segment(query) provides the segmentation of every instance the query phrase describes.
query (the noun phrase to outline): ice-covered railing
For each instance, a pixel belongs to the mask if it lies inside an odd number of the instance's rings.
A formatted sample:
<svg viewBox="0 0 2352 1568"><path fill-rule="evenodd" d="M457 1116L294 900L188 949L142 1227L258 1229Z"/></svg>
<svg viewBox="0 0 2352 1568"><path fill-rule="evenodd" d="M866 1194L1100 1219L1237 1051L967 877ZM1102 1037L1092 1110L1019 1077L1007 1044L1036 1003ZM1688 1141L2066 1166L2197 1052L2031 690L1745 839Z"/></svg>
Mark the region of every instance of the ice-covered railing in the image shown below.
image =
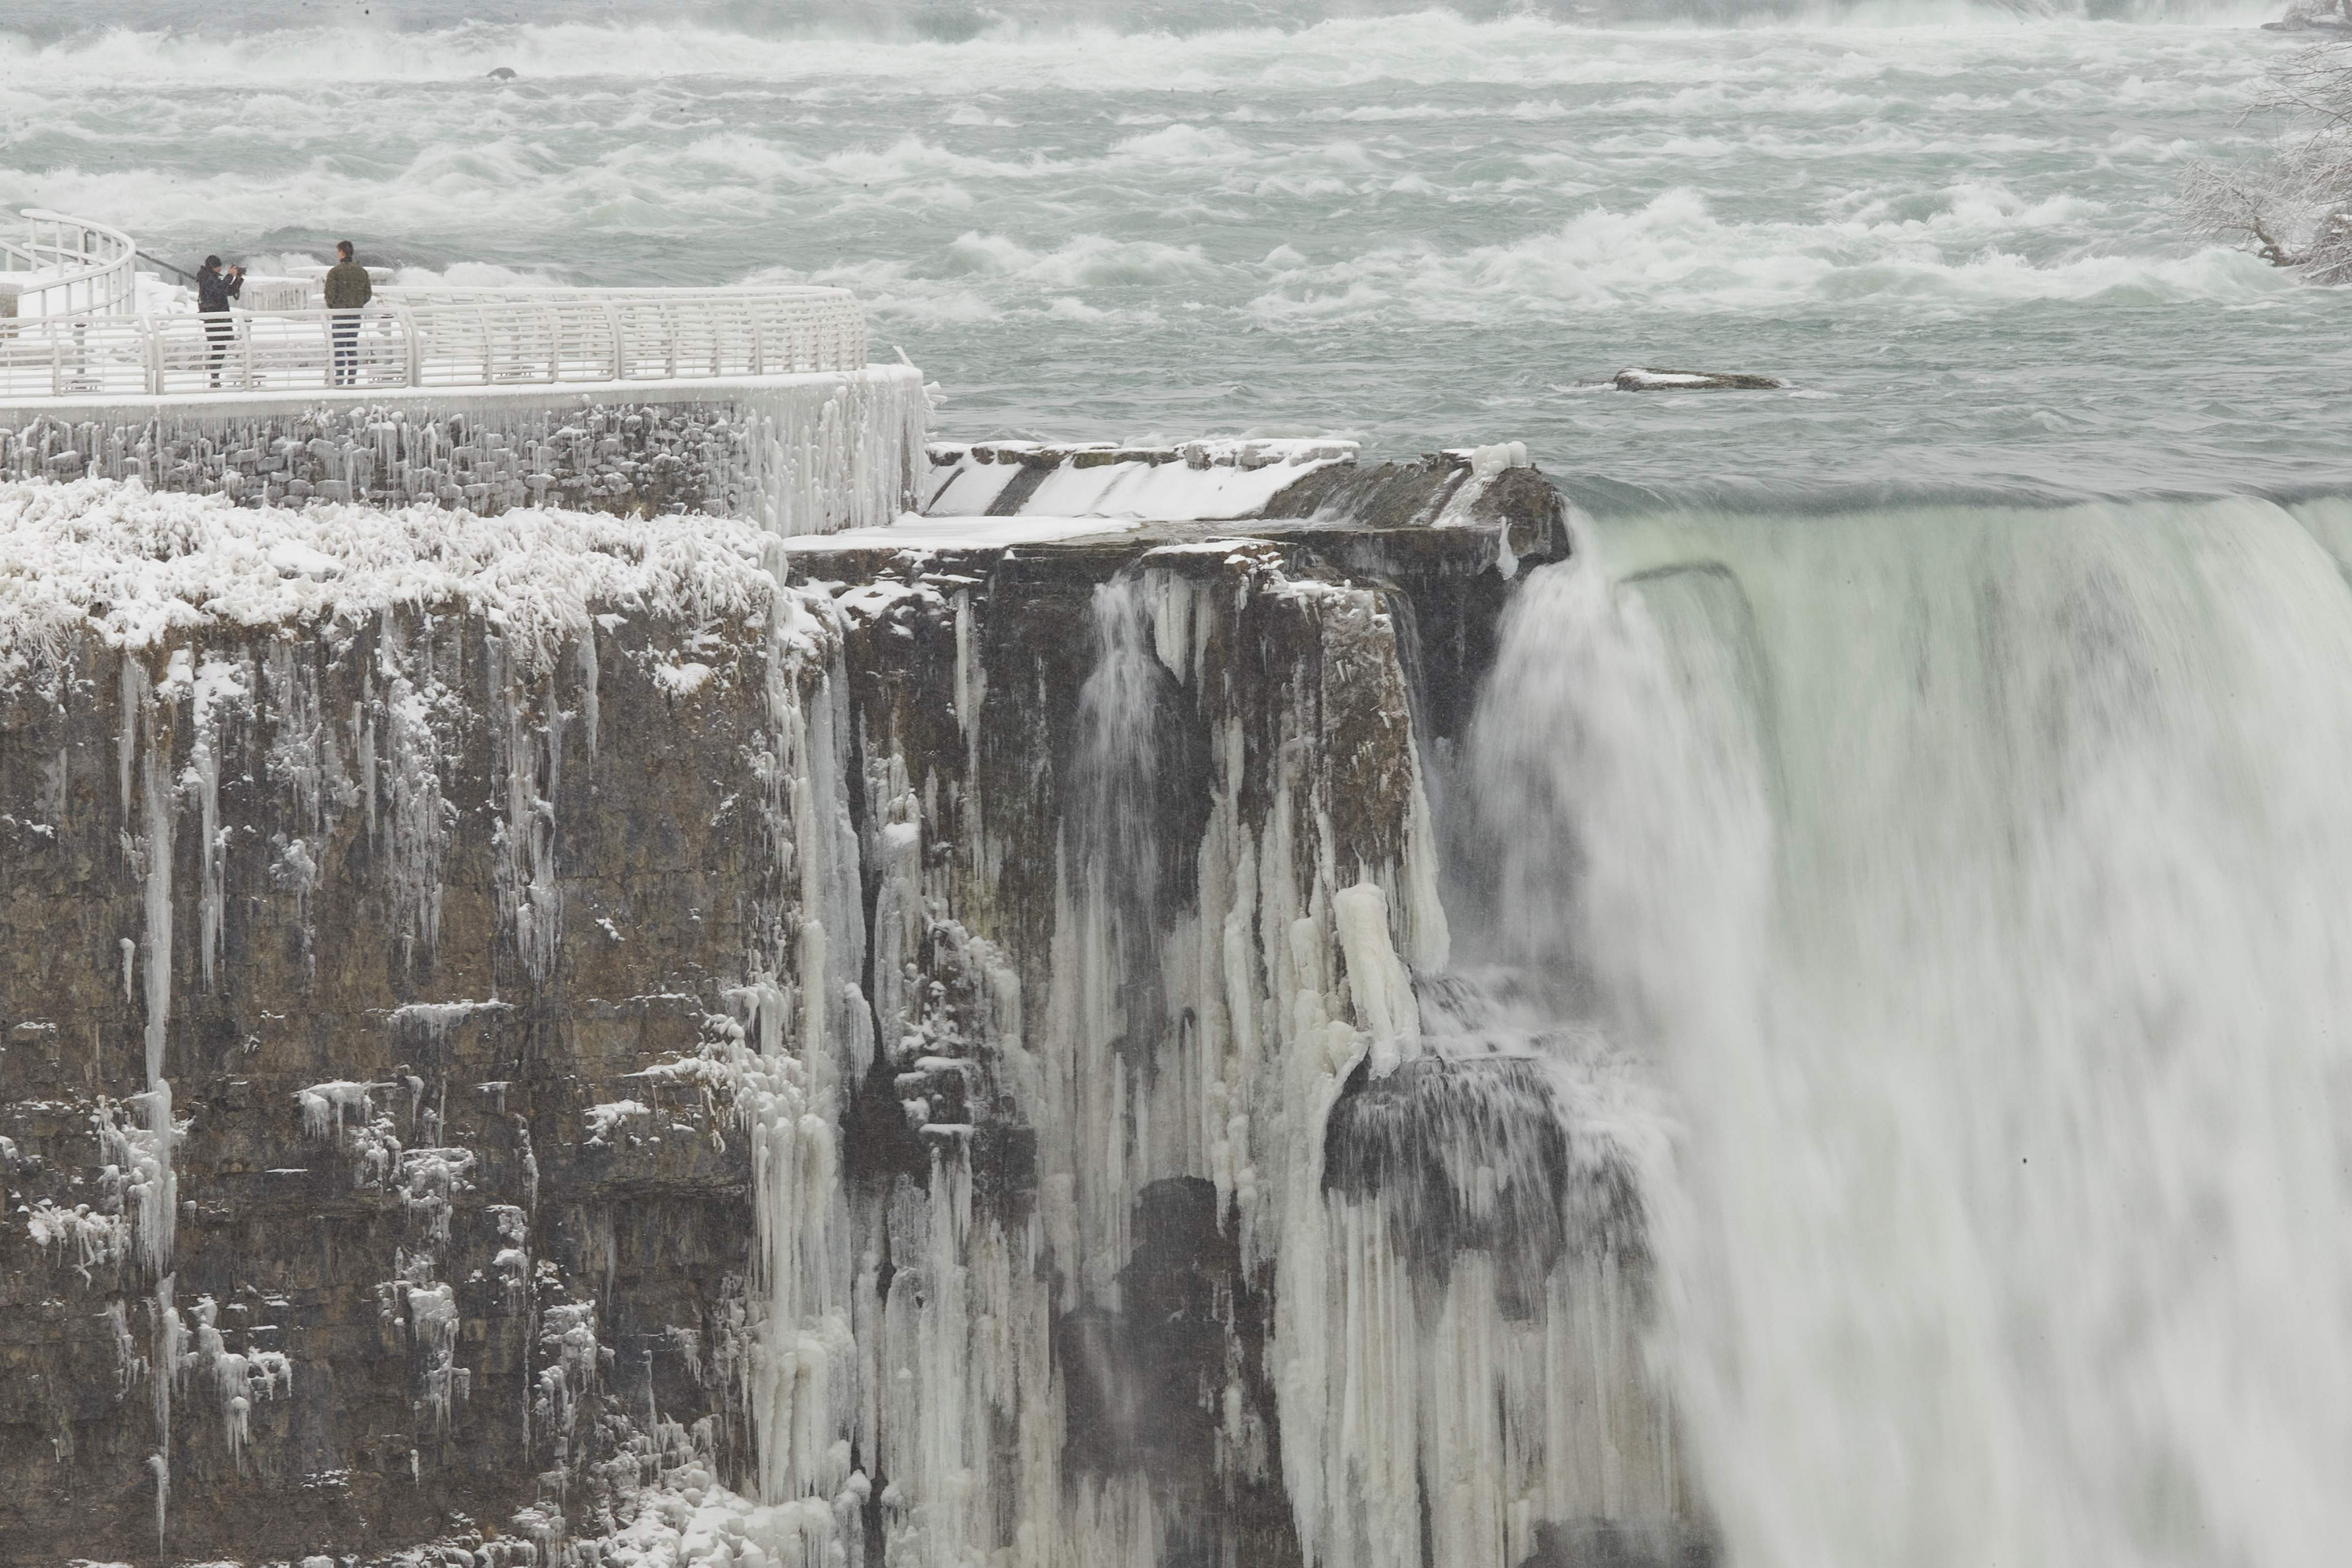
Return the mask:
<svg viewBox="0 0 2352 1568"><path fill-rule="evenodd" d="M127 233L37 207L21 210L26 227L17 238L0 238L0 318L86 321L89 318L128 314L133 310L135 245Z"/></svg>
<svg viewBox="0 0 2352 1568"><path fill-rule="evenodd" d="M0 400L149 395L163 395L634 382L856 370L867 363L866 325L856 298L845 289L797 287L667 291L515 291L468 300L403 300L354 312L88 317L0 323Z"/></svg>

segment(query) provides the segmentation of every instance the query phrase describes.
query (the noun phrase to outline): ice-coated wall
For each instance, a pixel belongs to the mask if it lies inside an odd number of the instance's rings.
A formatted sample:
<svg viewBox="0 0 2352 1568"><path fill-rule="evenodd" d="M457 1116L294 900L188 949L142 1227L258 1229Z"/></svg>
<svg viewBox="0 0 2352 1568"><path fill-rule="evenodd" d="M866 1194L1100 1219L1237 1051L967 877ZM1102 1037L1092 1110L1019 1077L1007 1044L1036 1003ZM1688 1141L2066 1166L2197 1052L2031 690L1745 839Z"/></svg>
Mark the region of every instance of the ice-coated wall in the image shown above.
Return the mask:
<svg viewBox="0 0 2352 1568"><path fill-rule="evenodd" d="M1484 1026L1443 976L1449 942L1424 753L1460 728L1447 692L1508 559L1559 548L1540 505L1511 551L1469 526L1380 538L1332 531L929 551L773 537L750 524L553 512L255 507L89 480L0 488L0 531L37 570L0 622L0 1560L331 1557L508 1564L1068 1565L1649 1562L1696 1539L1664 1402L1647 1382L1645 1223L1618 1113Z"/></svg>
<svg viewBox="0 0 2352 1568"><path fill-rule="evenodd" d="M1486 1016L1446 974L1449 940L1417 724L1457 729L1463 714L1419 718L1412 668L1446 657L1414 644L1449 576L1494 578L1494 542L1465 531L1450 558L1400 542L1376 577L1335 569L1325 533L1074 548L1055 560L902 553L844 593L853 707L866 755L879 1055L869 1106L898 1105L919 1126L900 1188L953 1194L925 1211L863 1188L865 1255L887 1259L870 1314L882 1324L878 1452L894 1479L893 1562L1466 1565L1704 1562L1706 1538L1645 1355L1649 1265L1638 1087ZM902 1215L930 1225L915 1263L898 1250ZM824 541L807 552L812 575L832 574L844 556Z"/></svg>
<svg viewBox="0 0 2352 1568"><path fill-rule="evenodd" d="M577 388L415 389L360 395L234 395L85 404L0 405L0 479L137 478L154 489L222 495L252 505L300 504L312 499L398 505L419 501L488 514L530 505L624 513L698 511L751 521L784 535L884 524L916 502L927 406L919 373L901 364L847 373Z"/></svg>

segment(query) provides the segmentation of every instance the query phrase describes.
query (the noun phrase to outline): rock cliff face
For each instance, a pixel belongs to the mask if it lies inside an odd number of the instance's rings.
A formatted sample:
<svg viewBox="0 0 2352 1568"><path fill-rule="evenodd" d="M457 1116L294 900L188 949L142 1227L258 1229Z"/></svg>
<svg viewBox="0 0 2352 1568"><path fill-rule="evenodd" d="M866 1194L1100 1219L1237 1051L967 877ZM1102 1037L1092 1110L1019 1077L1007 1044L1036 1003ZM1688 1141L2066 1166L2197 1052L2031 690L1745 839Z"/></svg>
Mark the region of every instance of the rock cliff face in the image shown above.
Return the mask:
<svg viewBox="0 0 2352 1568"><path fill-rule="evenodd" d="M1512 571L1566 551L1559 499L1525 468L1475 479L1447 462L1317 478L1284 520L910 552L864 535L796 550L739 523L282 513L82 485L17 492L19 536L53 541L106 517L105 555L173 561L151 574L59 570L0 647L0 1562L378 1559L837 1563L1498 1563L1649 1561L1701 1541L1638 1350L1645 1265L1638 1193L1539 1079L1438 1047L1470 1013L1451 1002L1429 760L1463 731Z"/></svg>

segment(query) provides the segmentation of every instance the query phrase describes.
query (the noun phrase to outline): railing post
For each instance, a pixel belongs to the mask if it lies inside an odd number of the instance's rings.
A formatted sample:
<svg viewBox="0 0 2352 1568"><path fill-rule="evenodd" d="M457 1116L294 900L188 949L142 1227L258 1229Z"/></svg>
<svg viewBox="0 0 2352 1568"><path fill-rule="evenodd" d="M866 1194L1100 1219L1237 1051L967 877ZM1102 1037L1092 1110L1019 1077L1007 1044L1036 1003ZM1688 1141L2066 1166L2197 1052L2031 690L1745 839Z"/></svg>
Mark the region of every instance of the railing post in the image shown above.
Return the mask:
<svg viewBox="0 0 2352 1568"><path fill-rule="evenodd" d="M613 381L623 381L627 379L625 369L625 346L620 314L616 306L612 301L604 301L602 308L611 328L613 335Z"/></svg>
<svg viewBox="0 0 2352 1568"><path fill-rule="evenodd" d="M404 384L410 387L421 386L422 354L419 331L414 313L404 307L395 307L394 313L401 325L404 336Z"/></svg>
<svg viewBox="0 0 2352 1568"><path fill-rule="evenodd" d="M147 392L152 395L161 395L164 392L162 344L161 336L152 322L143 318L134 318L142 343L142 356L145 365Z"/></svg>

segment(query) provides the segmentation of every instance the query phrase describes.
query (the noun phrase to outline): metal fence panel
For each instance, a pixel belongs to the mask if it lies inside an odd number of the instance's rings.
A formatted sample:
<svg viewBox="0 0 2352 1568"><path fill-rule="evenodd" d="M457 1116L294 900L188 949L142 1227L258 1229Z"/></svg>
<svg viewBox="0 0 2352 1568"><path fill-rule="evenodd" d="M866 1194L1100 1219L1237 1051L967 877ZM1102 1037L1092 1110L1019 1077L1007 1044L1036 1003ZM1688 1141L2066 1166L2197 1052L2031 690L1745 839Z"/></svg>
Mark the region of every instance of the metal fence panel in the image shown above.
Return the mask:
<svg viewBox="0 0 2352 1568"><path fill-rule="evenodd" d="M476 291L466 298L423 297L356 311L317 310L255 315L93 316L0 321L0 396L13 400L114 395L194 395L426 386L449 388L700 378L863 369L867 363L866 327L855 297L842 289Z"/></svg>

